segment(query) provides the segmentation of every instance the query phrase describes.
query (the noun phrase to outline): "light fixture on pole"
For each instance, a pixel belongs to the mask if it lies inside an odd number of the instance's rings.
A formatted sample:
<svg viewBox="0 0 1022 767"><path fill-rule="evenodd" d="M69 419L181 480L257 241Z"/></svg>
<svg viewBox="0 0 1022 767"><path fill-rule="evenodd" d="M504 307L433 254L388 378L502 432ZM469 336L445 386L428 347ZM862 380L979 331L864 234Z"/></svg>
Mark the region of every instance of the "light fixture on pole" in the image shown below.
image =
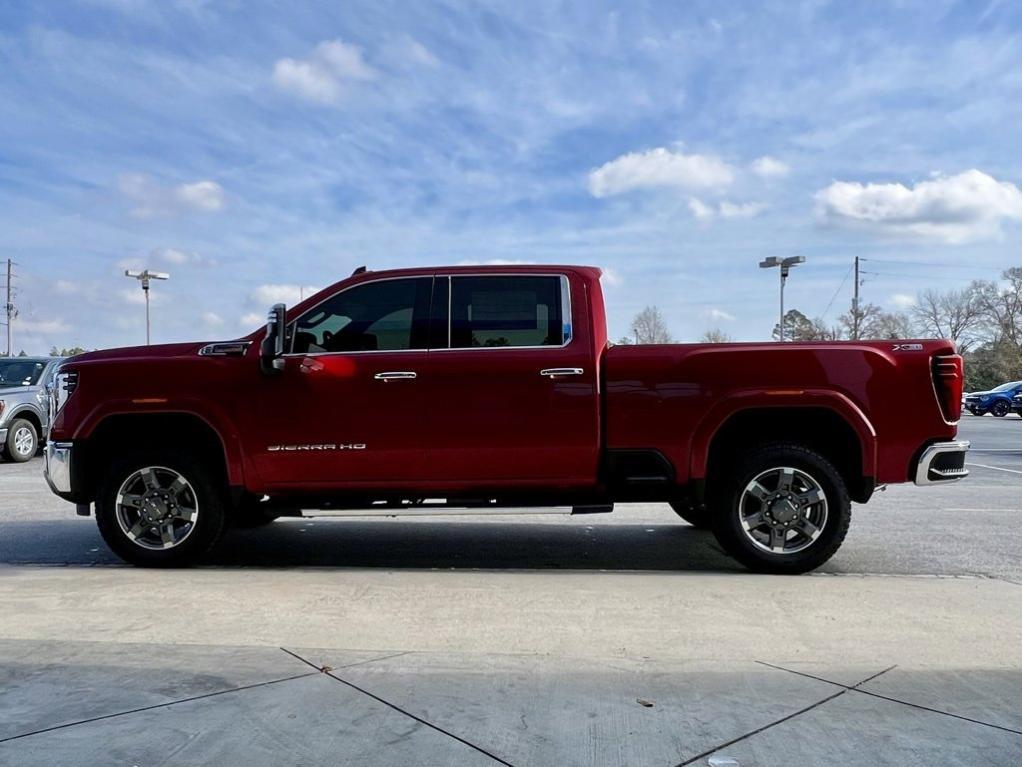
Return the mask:
<svg viewBox="0 0 1022 767"><path fill-rule="evenodd" d="M805 256L794 256L781 259L774 256L765 259L758 264L762 268L780 267L780 304L779 327L779 342L784 342L784 290L786 281L791 267L805 262Z"/></svg>
<svg viewBox="0 0 1022 767"><path fill-rule="evenodd" d="M161 272L152 272L147 269L141 271L131 270L125 270L125 276L138 280L141 284L145 296L146 318L146 345L150 345L150 303L149 299L150 281L155 280L165 280L169 279L169 274Z"/></svg>

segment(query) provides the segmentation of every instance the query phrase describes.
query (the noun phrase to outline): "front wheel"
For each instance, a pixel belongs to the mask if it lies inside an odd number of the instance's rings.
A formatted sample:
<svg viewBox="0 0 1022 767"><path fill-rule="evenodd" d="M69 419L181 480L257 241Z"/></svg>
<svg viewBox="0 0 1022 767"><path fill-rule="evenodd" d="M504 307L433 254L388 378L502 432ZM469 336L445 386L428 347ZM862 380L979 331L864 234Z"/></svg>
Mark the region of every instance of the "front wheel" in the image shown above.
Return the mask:
<svg viewBox="0 0 1022 767"><path fill-rule="evenodd" d="M795 574L810 571L830 559L844 541L851 519L851 502L842 477L828 460L810 449L794 444L774 444L751 451L740 457L732 471L713 483L712 494L718 501L710 506L718 511L711 518L715 536L726 552L753 571L781 574Z"/></svg>
<svg viewBox="0 0 1022 767"><path fill-rule="evenodd" d="M8 459L14 462L26 462L36 455L38 448L38 437L35 427L30 421L23 419L15 419L8 430L6 442L3 446Z"/></svg>
<svg viewBox="0 0 1022 767"><path fill-rule="evenodd" d="M993 407L991 411L995 417L1005 417L1010 411L1010 407L1008 403L1003 401L998 401Z"/></svg>
<svg viewBox="0 0 1022 767"><path fill-rule="evenodd" d="M220 484L208 469L188 456L168 451L155 451L151 453L115 459L102 481L96 503L97 524L105 541L116 554L129 563L141 566L160 567L189 565L210 550L222 536L226 520L224 494Z"/></svg>

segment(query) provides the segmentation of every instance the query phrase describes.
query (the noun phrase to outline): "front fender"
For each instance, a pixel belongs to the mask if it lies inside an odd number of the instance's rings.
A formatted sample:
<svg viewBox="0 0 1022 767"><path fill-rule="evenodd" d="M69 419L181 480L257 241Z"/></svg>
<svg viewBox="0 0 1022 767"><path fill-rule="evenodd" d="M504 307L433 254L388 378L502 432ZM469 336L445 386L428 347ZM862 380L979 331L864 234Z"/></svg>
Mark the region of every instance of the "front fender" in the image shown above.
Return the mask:
<svg viewBox="0 0 1022 767"><path fill-rule="evenodd" d="M230 418L214 403L208 400L188 398L156 398L106 400L92 409L80 421L72 439L88 439L100 424L109 417L127 415L139 416L150 415L172 415L177 414L193 416L204 422L218 436L224 451L228 483L233 486L244 486L244 470L240 438Z"/></svg>

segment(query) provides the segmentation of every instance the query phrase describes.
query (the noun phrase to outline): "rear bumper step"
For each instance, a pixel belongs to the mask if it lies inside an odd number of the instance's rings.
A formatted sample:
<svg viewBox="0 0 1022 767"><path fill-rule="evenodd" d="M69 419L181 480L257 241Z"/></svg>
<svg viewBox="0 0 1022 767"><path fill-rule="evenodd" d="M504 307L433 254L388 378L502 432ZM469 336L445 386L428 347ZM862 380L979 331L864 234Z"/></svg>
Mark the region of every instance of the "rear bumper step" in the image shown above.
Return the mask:
<svg viewBox="0 0 1022 767"><path fill-rule="evenodd" d="M916 485L927 485L938 484L956 481L968 476L969 472L965 465L965 458L970 445L969 441L958 440L936 443L927 447L919 458L914 479Z"/></svg>

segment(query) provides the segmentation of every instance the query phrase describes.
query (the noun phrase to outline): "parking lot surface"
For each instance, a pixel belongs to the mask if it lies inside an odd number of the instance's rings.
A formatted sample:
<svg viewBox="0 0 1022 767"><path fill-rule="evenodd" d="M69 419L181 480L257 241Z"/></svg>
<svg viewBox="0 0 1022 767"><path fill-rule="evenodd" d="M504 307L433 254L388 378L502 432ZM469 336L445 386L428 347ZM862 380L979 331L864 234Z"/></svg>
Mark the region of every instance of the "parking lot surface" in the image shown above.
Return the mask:
<svg viewBox="0 0 1022 767"><path fill-rule="evenodd" d="M964 417L960 434L973 442L969 480L943 488L892 487L854 511L850 535L834 559L812 576L782 577L747 574L722 554L711 536L685 525L664 505L626 505L607 516L308 520L281 520L261 530L233 532L203 567L151 572L122 566L104 546L92 521L46 491L40 461L0 467L0 764L367 764L704 765L711 755L730 755L742 765L1022 764L1022 418Z"/></svg>

